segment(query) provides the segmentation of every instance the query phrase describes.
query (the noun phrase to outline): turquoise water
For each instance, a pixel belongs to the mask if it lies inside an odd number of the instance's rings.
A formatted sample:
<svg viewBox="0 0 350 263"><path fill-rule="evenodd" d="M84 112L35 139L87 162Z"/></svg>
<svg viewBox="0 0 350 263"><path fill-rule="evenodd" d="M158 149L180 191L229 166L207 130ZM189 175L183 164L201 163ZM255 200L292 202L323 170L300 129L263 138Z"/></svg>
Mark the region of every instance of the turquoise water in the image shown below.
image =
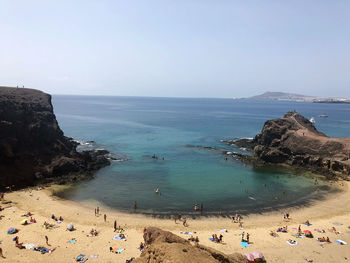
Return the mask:
<svg viewBox="0 0 350 263"><path fill-rule="evenodd" d="M104 205L122 210L132 211L133 201L137 201L138 211L145 213L157 213L192 212L194 204L203 203L205 213L213 213L218 211L231 212L235 211L246 212L273 209L288 204L306 204L310 198L321 198L323 194L331 190L327 183L320 181L320 185L314 186L313 179L287 171L272 169L257 169L243 165L240 161L233 159L226 161L220 151L198 148L190 146L210 146L244 152L244 150L227 146L220 140L255 136L261 129L266 120L279 117L289 110L296 110L308 118L315 117L317 128L328 135L340 137L349 136L350 118L350 105L282 102L260 102L223 99L146 98L132 97L58 96L53 96L53 104L57 119L64 134L80 141L95 141L98 147L107 149L116 156L125 159L121 162L116 162L98 172L95 179L80 183L64 194L65 198L79 201L96 200ZM161 196L154 193L154 188L160 188ZM319 114L328 114L329 118L318 118ZM158 160L150 158L153 154L160 156ZM317 187L322 191L315 195Z"/></svg>

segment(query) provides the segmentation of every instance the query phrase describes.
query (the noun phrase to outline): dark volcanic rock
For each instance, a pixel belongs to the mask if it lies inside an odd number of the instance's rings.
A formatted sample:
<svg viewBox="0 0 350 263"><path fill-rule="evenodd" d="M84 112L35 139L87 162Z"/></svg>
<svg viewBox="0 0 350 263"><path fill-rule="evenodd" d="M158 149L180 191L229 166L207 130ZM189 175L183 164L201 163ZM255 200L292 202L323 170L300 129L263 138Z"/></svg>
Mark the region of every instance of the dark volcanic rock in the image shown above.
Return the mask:
<svg viewBox="0 0 350 263"><path fill-rule="evenodd" d="M77 144L71 139L64 136L62 131L59 127L54 114L50 95L37 90L17 88L0 87L0 188L11 185L18 187L32 185L39 181L45 181L45 179L64 176L65 180L73 178L72 174L80 174L91 175L94 171L111 163L106 157L106 152L93 151L80 153L76 151Z"/></svg>
<svg viewBox="0 0 350 263"><path fill-rule="evenodd" d="M197 246L193 245L188 241L170 232L153 227L148 227L144 239L146 246L140 257L133 261L136 263L176 263L198 263L247 263L249 262L246 257L239 253L235 253L231 255L227 255L214 249L206 247L201 245Z"/></svg>
<svg viewBox="0 0 350 263"><path fill-rule="evenodd" d="M296 112L289 112L282 118L267 121L264 126L260 134L255 137L252 143L255 145L254 150L254 155L258 160L270 163L285 164L301 167L315 172L325 174L329 179L339 175L347 179L350 174L350 138L331 138L318 131L310 121Z"/></svg>

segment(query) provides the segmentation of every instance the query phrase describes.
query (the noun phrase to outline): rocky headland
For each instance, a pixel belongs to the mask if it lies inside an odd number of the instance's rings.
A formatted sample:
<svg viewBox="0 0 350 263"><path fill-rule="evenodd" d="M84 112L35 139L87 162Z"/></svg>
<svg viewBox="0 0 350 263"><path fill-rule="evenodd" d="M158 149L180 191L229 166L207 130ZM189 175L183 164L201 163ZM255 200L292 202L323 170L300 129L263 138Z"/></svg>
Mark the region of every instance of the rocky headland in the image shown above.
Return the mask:
<svg viewBox="0 0 350 263"><path fill-rule="evenodd" d="M324 175L329 179L341 178L349 180L350 171L350 137L344 138L332 138L327 136L323 133L318 131L312 123L308 119L296 112L288 112L281 118L266 121L261 132L251 140L246 139L234 141L226 141L227 143L252 149L254 153L252 157L246 156L245 160L248 160L256 164L282 164L297 168L300 168Z"/></svg>
<svg viewBox="0 0 350 263"><path fill-rule="evenodd" d="M170 262L174 263L193 262L222 263L246 263L250 262L245 255L237 253L227 255L217 250L201 245L196 246L191 244L190 241L184 239L170 232L161 230L161 229L153 227L148 227L146 233L144 234L145 248L142 252L140 257L133 261L135 263L162 263ZM266 262L262 259L255 262Z"/></svg>
<svg viewBox="0 0 350 263"><path fill-rule="evenodd" d="M54 113L50 95L38 90L21 88L0 87L0 189L9 186L16 188L34 185L39 182L50 182L67 183L85 177L91 177L95 171L110 164L107 151L95 151L97 150L78 152L76 148L78 144L64 135L58 124Z"/></svg>

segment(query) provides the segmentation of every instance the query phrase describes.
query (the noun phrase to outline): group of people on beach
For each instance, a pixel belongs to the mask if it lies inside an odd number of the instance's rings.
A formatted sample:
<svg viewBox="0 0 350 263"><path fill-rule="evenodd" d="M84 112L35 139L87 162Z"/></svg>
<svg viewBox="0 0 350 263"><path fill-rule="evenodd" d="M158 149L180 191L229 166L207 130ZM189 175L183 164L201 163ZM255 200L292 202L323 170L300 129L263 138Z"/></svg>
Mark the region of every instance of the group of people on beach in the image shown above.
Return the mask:
<svg viewBox="0 0 350 263"><path fill-rule="evenodd" d="M223 239L223 235L221 233L218 238L217 234L213 234L212 237L213 241L217 243L222 243Z"/></svg>

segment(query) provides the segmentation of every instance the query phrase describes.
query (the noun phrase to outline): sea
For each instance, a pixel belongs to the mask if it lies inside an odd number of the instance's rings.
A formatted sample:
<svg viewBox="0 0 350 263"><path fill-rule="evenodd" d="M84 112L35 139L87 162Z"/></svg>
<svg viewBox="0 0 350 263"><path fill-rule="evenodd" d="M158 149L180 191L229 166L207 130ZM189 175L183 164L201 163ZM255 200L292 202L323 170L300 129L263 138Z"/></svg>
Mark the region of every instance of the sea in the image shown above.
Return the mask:
<svg viewBox="0 0 350 263"><path fill-rule="evenodd" d="M315 200L320 200L338 190L320 177L315 185L314 175L290 169L271 167L255 167L244 164L241 160L231 157L226 160L222 150L250 154L250 150L225 144L222 140L232 140L240 138L252 138L261 131L265 121L283 116L286 112L295 110L308 118L314 117L316 129L330 136L339 137L350 137L350 104L307 103L283 101L259 101L224 99L186 98L170 98L54 95L52 101L57 120L65 135L80 142L79 150L94 149L106 149L116 158L111 165L98 171L93 179L78 183L60 194L61 197L83 203L96 204L121 211L154 215L168 215L179 213L210 215L219 214L263 212L295 206L306 206ZM194 205L203 206L202 212L194 211ZM328 117L318 117L325 113ZM133 208L135 201L138 209ZM159 189L157 194L154 189Z"/></svg>

